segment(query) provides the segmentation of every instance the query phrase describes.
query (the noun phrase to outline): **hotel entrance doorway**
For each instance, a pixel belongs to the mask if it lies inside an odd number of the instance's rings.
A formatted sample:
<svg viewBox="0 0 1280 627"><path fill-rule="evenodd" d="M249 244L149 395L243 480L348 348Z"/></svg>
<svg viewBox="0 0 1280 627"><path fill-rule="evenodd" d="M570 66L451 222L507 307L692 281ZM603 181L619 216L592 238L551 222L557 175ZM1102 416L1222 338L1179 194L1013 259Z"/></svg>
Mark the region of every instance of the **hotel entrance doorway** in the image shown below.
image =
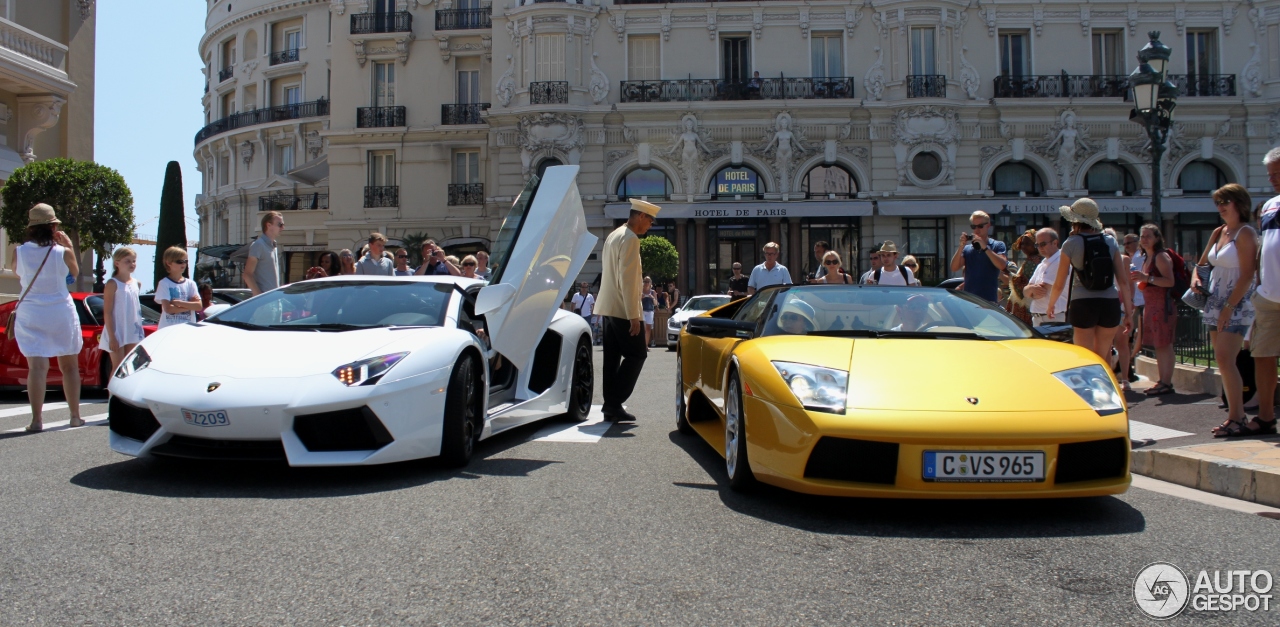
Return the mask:
<svg viewBox="0 0 1280 627"><path fill-rule="evenodd" d="M728 279L732 274L733 263L740 263L744 274L749 275L752 269L762 261L761 248L762 244L758 243L754 229L744 229L742 233L727 229L718 229L716 264L710 269L711 281L709 286L712 293L728 293Z"/></svg>

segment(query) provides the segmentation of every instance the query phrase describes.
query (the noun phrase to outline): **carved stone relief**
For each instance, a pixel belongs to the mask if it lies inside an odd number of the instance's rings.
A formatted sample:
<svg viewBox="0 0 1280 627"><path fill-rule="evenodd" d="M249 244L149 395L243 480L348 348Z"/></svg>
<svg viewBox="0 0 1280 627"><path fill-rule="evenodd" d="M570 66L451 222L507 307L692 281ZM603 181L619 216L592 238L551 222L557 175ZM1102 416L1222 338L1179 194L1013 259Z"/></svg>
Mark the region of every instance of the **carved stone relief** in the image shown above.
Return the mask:
<svg viewBox="0 0 1280 627"><path fill-rule="evenodd" d="M877 56L876 60L869 69L864 79L864 89L870 98L875 101L881 100L885 86L885 72L883 58L883 52L880 46L876 46L875 49Z"/></svg>
<svg viewBox="0 0 1280 627"><path fill-rule="evenodd" d="M967 59L965 53L969 48L966 46L961 46L960 59L961 69L960 74L961 84L969 99L974 100L978 99L978 92L980 88L980 77L977 70Z"/></svg>
<svg viewBox="0 0 1280 627"><path fill-rule="evenodd" d="M255 151L255 145L251 140L247 140L242 142L239 149L239 155L247 170L248 169L252 161Z"/></svg>
<svg viewBox="0 0 1280 627"><path fill-rule="evenodd" d="M35 138L41 133L57 124L60 118L61 110L66 100L56 96L49 95L45 96L17 96L18 105L19 135L22 137L20 155L25 163L33 163L37 158L34 149Z"/></svg>
<svg viewBox="0 0 1280 627"><path fill-rule="evenodd" d="M908 107L898 110L895 115L892 138L897 167L899 185L913 185L919 187L931 187L941 184L953 184L955 175L957 143L960 138L959 113L953 108L928 105ZM931 181L921 181L910 172L913 155L923 151L933 152L941 163L941 175Z"/></svg>
<svg viewBox="0 0 1280 627"><path fill-rule="evenodd" d="M507 55L508 67L500 77L496 83L494 93L497 100L502 107L508 107L513 99L515 91L513 55Z"/></svg>
<svg viewBox="0 0 1280 627"><path fill-rule="evenodd" d="M792 177L797 160L810 151L805 145L805 138L800 128L794 127L792 117L788 111L782 111L777 114L773 123L764 134L765 143L754 147L754 152L763 157L770 158L773 171L777 177L779 189L785 192L790 191Z"/></svg>
<svg viewBox="0 0 1280 627"><path fill-rule="evenodd" d="M521 149L522 172L526 177L531 174L535 159L560 152L564 154L572 166L578 164L585 141L583 120L579 116L561 113L547 113L521 116L518 121L517 142Z"/></svg>
<svg viewBox="0 0 1280 627"><path fill-rule="evenodd" d="M684 178L684 190L691 195L697 190L703 169L708 161L723 153L714 146L709 132L701 126L696 113L688 112L681 116L680 126L676 129L672 139L664 154L675 159L677 167Z"/></svg>
<svg viewBox="0 0 1280 627"><path fill-rule="evenodd" d="M1088 142L1089 134L1086 128L1077 125L1076 115L1073 109L1067 108L1059 112L1058 120L1045 136L1043 141L1031 144L1031 151L1053 161L1059 189L1070 190L1077 164L1092 148Z"/></svg>
<svg viewBox="0 0 1280 627"><path fill-rule="evenodd" d="M596 59L599 55L593 51L591 61L591 77L588 87L588 91L594 104L600 104L607 98L610 88L609 77L597 66Z"/></svg>

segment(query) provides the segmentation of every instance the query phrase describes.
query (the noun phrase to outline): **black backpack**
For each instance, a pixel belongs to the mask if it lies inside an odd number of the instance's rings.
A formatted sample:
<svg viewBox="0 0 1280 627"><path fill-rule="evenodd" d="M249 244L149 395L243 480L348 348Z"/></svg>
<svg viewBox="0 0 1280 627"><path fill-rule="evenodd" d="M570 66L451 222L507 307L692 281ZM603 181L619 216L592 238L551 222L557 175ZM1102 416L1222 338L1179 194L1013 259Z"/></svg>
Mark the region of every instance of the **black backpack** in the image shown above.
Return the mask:
<svg viewBox="0 0 1280 627"><path fill-rule="evenodd" d="M1102 291L1111 288L1114 284L1115 268L1111 249L1108 245L1105 234L1081 234L1083 245L1083 267L1077 269L1079 279L1083 288L1092 291Z"/></svg>

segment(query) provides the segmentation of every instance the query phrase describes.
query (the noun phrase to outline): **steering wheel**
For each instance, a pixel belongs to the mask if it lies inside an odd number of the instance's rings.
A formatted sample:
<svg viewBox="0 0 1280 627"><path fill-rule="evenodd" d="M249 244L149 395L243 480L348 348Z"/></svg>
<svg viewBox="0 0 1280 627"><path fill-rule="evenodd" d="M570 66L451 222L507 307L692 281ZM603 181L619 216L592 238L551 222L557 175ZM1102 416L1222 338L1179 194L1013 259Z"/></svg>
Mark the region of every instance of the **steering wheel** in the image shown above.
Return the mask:
<svg viewBox="0 0 1280 627"><path fill-rule="evenodd" d="M940 321L932 321L917 329L917 332L923 332L928 330L934 328L942 326L948 326L950 325L945 325Z"/></svg>

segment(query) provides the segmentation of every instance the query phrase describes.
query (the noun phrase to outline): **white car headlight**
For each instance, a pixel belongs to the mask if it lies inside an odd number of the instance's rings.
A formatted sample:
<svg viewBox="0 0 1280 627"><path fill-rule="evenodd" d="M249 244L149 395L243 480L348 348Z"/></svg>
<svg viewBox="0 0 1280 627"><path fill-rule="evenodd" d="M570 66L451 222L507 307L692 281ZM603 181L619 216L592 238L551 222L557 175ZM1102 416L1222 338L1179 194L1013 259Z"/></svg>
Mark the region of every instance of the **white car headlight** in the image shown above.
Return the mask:
<svg viewBox="0 0 1280 627"><path fill-rule="evenodd" d="M668 328L672 330L677 330L681 329L683 325L683 321L678 320L674 319L670 319L668 323Z"/></svg>
<svg viewBox="0 0 1280 627"><path fill-rule="evenodd" d="M131 375L148 367L151 362L151 358L145 349L141 345L137 345L125 358L114 374L115 378L123 379Z"/></svg>
<svg viewBox="0 0 1280 627"><path fill-rule="evenodd" d="M848 372L817 366L787 362L776 361L771 362L804 408L836 414L845 414L848 380Z"/></svg>
<svg viewBox="0 0 1280 627"><path fill-rule="evenodd" d="M1124 405L1123 400L1103 366L1099 365L1091 365L1053 373L1055 377L1069 387L1083 399L1096 411L1101 415L1109 415L1124 411Z"/></svg>
<svg viewBox="0 0 1280 627"><path fill-rule="evenodd" d="M332 373L340 382L348 386L367 385L373 385L397 363L409 354L409 352L400 352L366 359L350 363L335 369Z"/></svg>

